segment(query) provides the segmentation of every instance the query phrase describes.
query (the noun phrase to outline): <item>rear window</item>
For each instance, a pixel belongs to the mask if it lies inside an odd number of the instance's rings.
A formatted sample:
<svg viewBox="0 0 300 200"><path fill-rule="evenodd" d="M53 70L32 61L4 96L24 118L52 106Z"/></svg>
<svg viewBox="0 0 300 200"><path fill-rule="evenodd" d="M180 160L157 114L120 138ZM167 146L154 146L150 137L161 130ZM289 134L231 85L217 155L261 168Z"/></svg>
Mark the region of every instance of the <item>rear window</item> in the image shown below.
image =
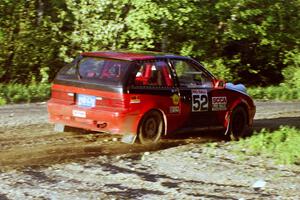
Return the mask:
<svg viewBox="0 0 300 200"><path fill-rule="evenodd" d="M125 61L108 59L103 58L91 57L84 57L81 59L76 59L69 65L63 68L58 74L61 78L62 75L64 79L76 79L89 82L100 83L119 84L123 83L124 79L130 63L129 61Z"/></svg>

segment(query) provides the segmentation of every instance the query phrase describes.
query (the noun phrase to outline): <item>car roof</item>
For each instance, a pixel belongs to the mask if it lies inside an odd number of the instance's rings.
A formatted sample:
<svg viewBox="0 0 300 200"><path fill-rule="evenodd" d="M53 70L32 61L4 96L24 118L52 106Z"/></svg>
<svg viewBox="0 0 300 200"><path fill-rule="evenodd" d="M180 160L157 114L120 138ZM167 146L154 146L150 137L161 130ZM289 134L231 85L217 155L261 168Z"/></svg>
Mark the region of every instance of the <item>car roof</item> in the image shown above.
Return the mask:
<svg viewBox="0 0 300 200"><path fill-rule="evenodd" d="M141 60L160 59L166 58L181 59L189 59L188 57L180 56L168 53L159 52L145 51L96 51L92 52L85 52L81 53L82 56L93 57L98 57L114 59L130 61Z"/></svg>

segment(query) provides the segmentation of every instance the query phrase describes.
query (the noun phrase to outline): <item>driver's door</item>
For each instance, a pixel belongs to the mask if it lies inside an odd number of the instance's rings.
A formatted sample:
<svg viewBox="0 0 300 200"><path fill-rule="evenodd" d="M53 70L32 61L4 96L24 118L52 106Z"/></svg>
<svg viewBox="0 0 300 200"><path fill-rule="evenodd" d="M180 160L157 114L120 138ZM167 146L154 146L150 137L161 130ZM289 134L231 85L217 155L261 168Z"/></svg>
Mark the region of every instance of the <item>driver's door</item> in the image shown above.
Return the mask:
<svg viewBox="0 0 300 200"><path fill-rule="evenodd" d="M186 126L191 127L207 128L212 125L216 122L215 115L212 114L211 103L211 92L213 88L213 81L211 77L203 70L202 70L193 63L186 60L173 59L171 63L176 71L179 88L180 95L182 104L181 103L181 108L182 112L188 114L187 119Z"/></svg>

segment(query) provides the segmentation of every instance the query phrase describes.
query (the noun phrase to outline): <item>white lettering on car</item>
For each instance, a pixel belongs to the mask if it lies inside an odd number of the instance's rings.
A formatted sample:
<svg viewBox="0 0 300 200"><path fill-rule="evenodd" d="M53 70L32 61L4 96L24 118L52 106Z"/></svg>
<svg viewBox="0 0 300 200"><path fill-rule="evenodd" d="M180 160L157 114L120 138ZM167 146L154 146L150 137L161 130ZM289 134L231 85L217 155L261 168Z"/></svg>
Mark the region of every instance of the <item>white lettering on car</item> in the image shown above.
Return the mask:
<svg viewBox="0 0 300 200"><path fill-rule="evenodd" d="M227 98L226 96L223 96L219 97L212 97L212 111L219 111L226 110L227 108Z"/></svg>
<svg viewBox="0 0 300 200"><path fill-rule="evenodd" d="M86 118L86 112L81 110L72 110L72 115L75 117Z"/></svg>
<svg viewBox="0 0 300 200"><path fill-rule="evenodd" d="M170 106L170 113L180 113L180 109L179 106Z"/></svg>

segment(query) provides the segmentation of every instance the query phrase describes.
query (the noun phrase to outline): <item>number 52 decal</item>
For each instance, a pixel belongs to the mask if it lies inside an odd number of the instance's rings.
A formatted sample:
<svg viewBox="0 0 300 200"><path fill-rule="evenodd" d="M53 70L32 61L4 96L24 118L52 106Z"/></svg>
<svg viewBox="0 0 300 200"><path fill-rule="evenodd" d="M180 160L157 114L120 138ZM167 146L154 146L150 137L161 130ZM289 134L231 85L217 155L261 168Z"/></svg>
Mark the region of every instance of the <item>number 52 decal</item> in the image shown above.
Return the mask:
<svg viewBox="0 0 300 200"><path fill-rule="evenodd" d="M207 90L199 89L195 90L192 90L192 112L196 112L207 111L208 109L208 99Z"/></svg>

